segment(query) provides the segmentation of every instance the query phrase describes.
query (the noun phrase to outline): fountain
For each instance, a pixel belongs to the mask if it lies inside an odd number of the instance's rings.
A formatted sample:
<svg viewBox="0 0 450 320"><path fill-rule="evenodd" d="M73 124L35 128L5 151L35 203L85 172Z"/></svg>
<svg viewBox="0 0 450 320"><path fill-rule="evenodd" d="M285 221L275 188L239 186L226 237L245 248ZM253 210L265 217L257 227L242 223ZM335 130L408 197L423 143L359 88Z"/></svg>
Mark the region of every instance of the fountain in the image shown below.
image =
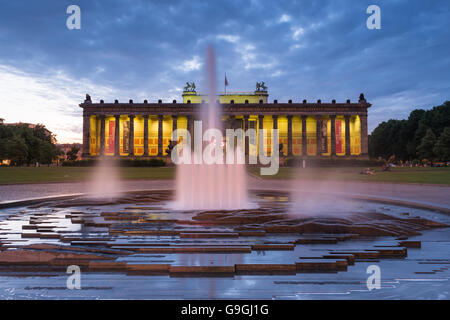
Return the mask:
<svg viewBox="0 0 450 320"><path fill-rule="evenodd" d="M176 200L173 206L174 209L193 210L197 209L218 210L230 210L250 208L250 204L248 200L247 191L246 172L244 164L240 164L234 160L232 164L222 163L217 163L209 164L202 160L200 164L195 164L192 160L190 165L184 163L177 165L176 184ZM208 91L208 101L202 105L200 117L203 132L209 129L216 129L222 131L221 111L219 106L216 102L216 84L214 51L212 47L208 47L206 68ZM194 150L194 158L199 159L203 157L202 150ZM207 139L206 145L220 143L220 142L213 139ZM238 146L235 151L236 153L236 158L242 157L242 152Z"/></svg>
<svg viewBox="0 0 450 320"><path fill-rule="evenodd" d="M362 200L346 200L345 188L327 181L295 182L289 187L286 181L265 182L266 190L247 190L246 172L244 164L178 164L175 190L144 190L118 194L118 178L111 174L111 164L106 160L99 163L90 197L74 195L58 199L41 199L0 206L0 298L83 298L132 299L136 298L209 299L219 298L274 299L295 299L324 297L364 299L381 298L435 298L447 292L445 286L449 279L450 255L448 249L450 216L427 210ZM209 101L203 107L200 115L205 129L221 129L221 112L215 101L215 71L213 50L209 48L207 58ZM66 282L68 266L79 266L82 272L82 290L68 290L60 285ZM366 285L368 267L375 265L383 269L382 288L370 291ZM220 143L203 135L206 145ZM193 158L205 156L195 150ZM418 281L413 288L408 281ZM328 193L326 200L321 193Z"/></svg>

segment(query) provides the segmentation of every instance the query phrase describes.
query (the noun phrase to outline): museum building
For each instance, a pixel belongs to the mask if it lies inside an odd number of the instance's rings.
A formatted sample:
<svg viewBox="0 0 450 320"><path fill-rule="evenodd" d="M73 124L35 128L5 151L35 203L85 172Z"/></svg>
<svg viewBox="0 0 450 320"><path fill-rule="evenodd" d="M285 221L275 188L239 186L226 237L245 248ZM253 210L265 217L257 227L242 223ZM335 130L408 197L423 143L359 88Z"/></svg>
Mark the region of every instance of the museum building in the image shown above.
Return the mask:
<svg viewBox="0 0 450 320"><path fill-rule="evenodd" d="M259 129L265 129L263 145L267 155L271 153L271 129L279 129L280 156L295 157L317 157L368 158L367 109L371 106L361 93L358 101L353 103L349 99L344 103L339 103L333 100L329 103L303 101L298 103L291 100L281 103L276 100L268 103L268 94L266 86L258 86L255 92L231 92L219 94L216 103L222 110L223 129L233 128L256 129L259 138ZM183 103L179 103L175 100L169 103L160 100L154 104L145 100L141 103L136 103L131 100L127 103L120 103L117 99L112 103L103 102L94 103L89 95L79 106L83 109L83 141L82 158L88 158L102 155L121 157L160 157L167 156L167 147L174 138L172 132L176 129L186 129L193 135L193 122L200 118L199 114L202 103L208 102L208 97L197 93L194 85L188 83L183 92ZM246 154L257 154L259 141L252 145L247 138L242 147Z"/></svg>

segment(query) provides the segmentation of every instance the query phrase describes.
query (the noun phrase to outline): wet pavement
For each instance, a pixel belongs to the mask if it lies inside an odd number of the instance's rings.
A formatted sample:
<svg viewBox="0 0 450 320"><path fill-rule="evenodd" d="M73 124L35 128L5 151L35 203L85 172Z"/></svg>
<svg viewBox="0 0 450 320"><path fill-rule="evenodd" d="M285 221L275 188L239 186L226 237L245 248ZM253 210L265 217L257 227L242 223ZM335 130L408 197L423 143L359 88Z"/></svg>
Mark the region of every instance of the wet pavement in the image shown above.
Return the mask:
<svg viewBox="0 0 450 320"><path fill-rule="evenodd" d="M288 191L297 190L318 190L325 189L329 192L343 193L343 195L354 195L405 200L422 204L436 206L450 210L450 186L434 185L390 183L366 182L334 181L330 180L320 181L302 181L300 187L291 181L271 179L259 179L249 175L248 180L248 185L250 189L261 190L259 189ZM75 182L71 183L51 183L0 185L0 202L24 199L29 198L36 198L68 194L83 193L89 190L90 184L86 182ZM120 191L148 190L172 190L175 184L175 180L125 180L120 182Z"/></svg>

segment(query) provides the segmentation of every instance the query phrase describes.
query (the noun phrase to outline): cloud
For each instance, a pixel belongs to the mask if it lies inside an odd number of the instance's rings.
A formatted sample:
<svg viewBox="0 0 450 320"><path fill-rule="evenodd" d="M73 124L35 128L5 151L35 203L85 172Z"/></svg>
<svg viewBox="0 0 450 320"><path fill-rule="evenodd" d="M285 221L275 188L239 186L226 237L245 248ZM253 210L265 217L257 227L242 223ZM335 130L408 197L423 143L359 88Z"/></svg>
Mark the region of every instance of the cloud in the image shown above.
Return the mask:
<svg viewBox="0 0 450 320"><path fill-rule="evenodd" d="M176 66L175 68L185 73L193 71L198 70L200 69L203 63L201 61L199 56L195 55L189 60L185 60L180 66Z"/></svg>
<svg viewBox="0 0 450 320"><path fill-rule="evenodd" d="M84 93L93 93L94 97L105 97L111 101L113 97L125 95L119 89L94 83L88 79L73 79L60 70L50 71L45 75L29 74L11 66L0 65L0 103L1 117L5 119L6 123L22 122L27 123L39 123L43 124L56 135L58 142L81 142L82 120L82 109L78 106L84 99Z"/></svg>
<svg viewBox="0 0 450 320"><path fill-rule="evenodd" d="M300 36L304 34L305 30L301 27L293 27L292 30L292 38L295 40L299 40Z"/></svg>
<svg viewBox="0 0 450 320"><path fill-rule="evenodd" d="M345 101L348 97L354 102L362 91L373 105L369 110L369 127L373 128L379 122L394 116L403 117L416 107L437 105L448 99L450 73L442 70L450 70L450 29L448 23L450 16L450 4L447 0L425 1L411 1L401 0L382 2L382 30L367 30L366 25L368 2L348 4L346 0L288 1L254 0L244 7L240 0L232 0L219 3L215 1L138 1L131 3L116 0L103 7L99 1L78 0L82 14L82 29L68 31L65 25L67 3L44 0L28 3L24 7L22 1L7 1L2 4L0 35L0 116L11 122L16 121L43 122L63 140L81 140L81 110L78 106L87 91L95 99L128 101L131 97L136 101L146 99L150 101L181 99L179 91L186 81L194 81L202 86L205 51L208 44L214 44L217 57L217 75L227 72L227 76L236 91L244 90L257 81L268 80L271 98L281 101L290 99L329 100Z"/></svg>
<svg viewBox="0 0 450 320"><path fill-rule="evenodd" d="M285 23L291 21L291 16L287 15L288 14L284 14L279 18L278 22L281 23Z"/></svg>
<svg viewBox="0 0 450 320"><path fill-rule="evenodd" d="M224 40L231 43L238 43L240 41L240 37L237 35L229 35L219 34L218 36L217 34L217 39L220 40Z"/></svg>

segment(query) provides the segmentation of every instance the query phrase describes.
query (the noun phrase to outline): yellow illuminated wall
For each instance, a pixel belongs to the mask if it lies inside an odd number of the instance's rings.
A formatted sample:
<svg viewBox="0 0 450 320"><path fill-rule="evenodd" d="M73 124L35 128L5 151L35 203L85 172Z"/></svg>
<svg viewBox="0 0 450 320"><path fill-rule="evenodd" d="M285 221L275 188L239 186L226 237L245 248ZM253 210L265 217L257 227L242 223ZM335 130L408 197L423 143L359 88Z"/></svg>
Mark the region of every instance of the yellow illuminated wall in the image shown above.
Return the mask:
<svg viewBox="0 0 450 320"><path fill-rule="evenodd" d="M166 150L169 144L169 140L172 140L173 122L172 117L170 116L163 116L163 155L167 155L167 154Z"/></svg>
<svg viewBox="0 0 450 320"><path fill-rule="evenodd" d="M158 153L158 117L156 116L149 116L148 123L148 151L150 156L156 156Z"/></svg>
<svg viewBox="0 0 450 320"><path fill-rule="evenodd" d="M263 103L267 103L268 95L267 93L258 94L251 92L246 92L234 93L230 92L230 93L218 95L216 99L218 99L220 103L230 103L232 99L236 103L245 103L246 100L248 100L248 103L259 103L260 100L263 100ZM202 103L202 101L209 102L209 97L204 95L198 94L194 92L183 92L183 103L188 103L188 99L192 103Z"/></svg>
<svg viewBox="0 0 450 320"><path fill-rule="evenodd" d="M90 130L89 149L90 155L94 156L100 154L100 121L99 117L95 116L90 116Z"/></svg>
<svg viewBox="0 0 450 320"><path fill-rule="evenodd" d="M279 116L278 119L279 140L280 145L282 142L283 146L283 150L282 148L283 155L287 156L288 148L288 121L286 116Z"/></svg>
<svg viewBox="0 0 450 320"><path fill-rule="evenodd" d="M267 156L271 155L272 139L273 120L272 116L265 115L263 121L263 129L265 129L264 134L264 151Z"/></svg>
<svg viewBox="0 0 450 320"><path fill-rule="evenodd" d="M134 154L137 155L143 155L144 153L144 120L143 116L136 116L134 119Z"/></svg>
<svg viewBox="0 0 450 320"><path fill-rule="evenodd" d="M306 120L306 126L307 146L307 155L316 155L317 150L316 137L316 121L315 117L309 116Z"/></svg>
<svg viewBox="0 0 450 320"><path fill-rule="evenodd" d="M341 156L345 155L345 120L344 116L336 116L335 122L336 142L336 155L340 155Z"/></svg>
<svg viewBox="0 0 450 320"><path fill-rule="evenodd" d="M250 129L254 129L256 133L256 142L253 143L249 138L249 147L248 152L249 150L249 155L253 156L257 156L258 154L258 127L259 129L258 123L258 119L257 115L250 115L249 118L248 124L248 128L245 128L245 130Z"/></svg>
<svg viewBox="0 0 450 320"><path fill-rule="evenodd" d="M297 116L293 116L292 121L292 151L293 155L297 156L302 155L302 122L301 117Z"/></svg>
<svg viewBox="0 0 450 320"><path fill-rule="evenodd" d="M114 155L115 143L114 141L115 137L115 118L112 116L106 116L105 119L105 155L109 156Z"/></svg>
<svg viewBox="0 0 450 320"><path fill-rule="evenodd" d="M351 155L360 155L361 153L361 136L360 119L358 115L356 115L350 117L350 151Z"/></svg>

